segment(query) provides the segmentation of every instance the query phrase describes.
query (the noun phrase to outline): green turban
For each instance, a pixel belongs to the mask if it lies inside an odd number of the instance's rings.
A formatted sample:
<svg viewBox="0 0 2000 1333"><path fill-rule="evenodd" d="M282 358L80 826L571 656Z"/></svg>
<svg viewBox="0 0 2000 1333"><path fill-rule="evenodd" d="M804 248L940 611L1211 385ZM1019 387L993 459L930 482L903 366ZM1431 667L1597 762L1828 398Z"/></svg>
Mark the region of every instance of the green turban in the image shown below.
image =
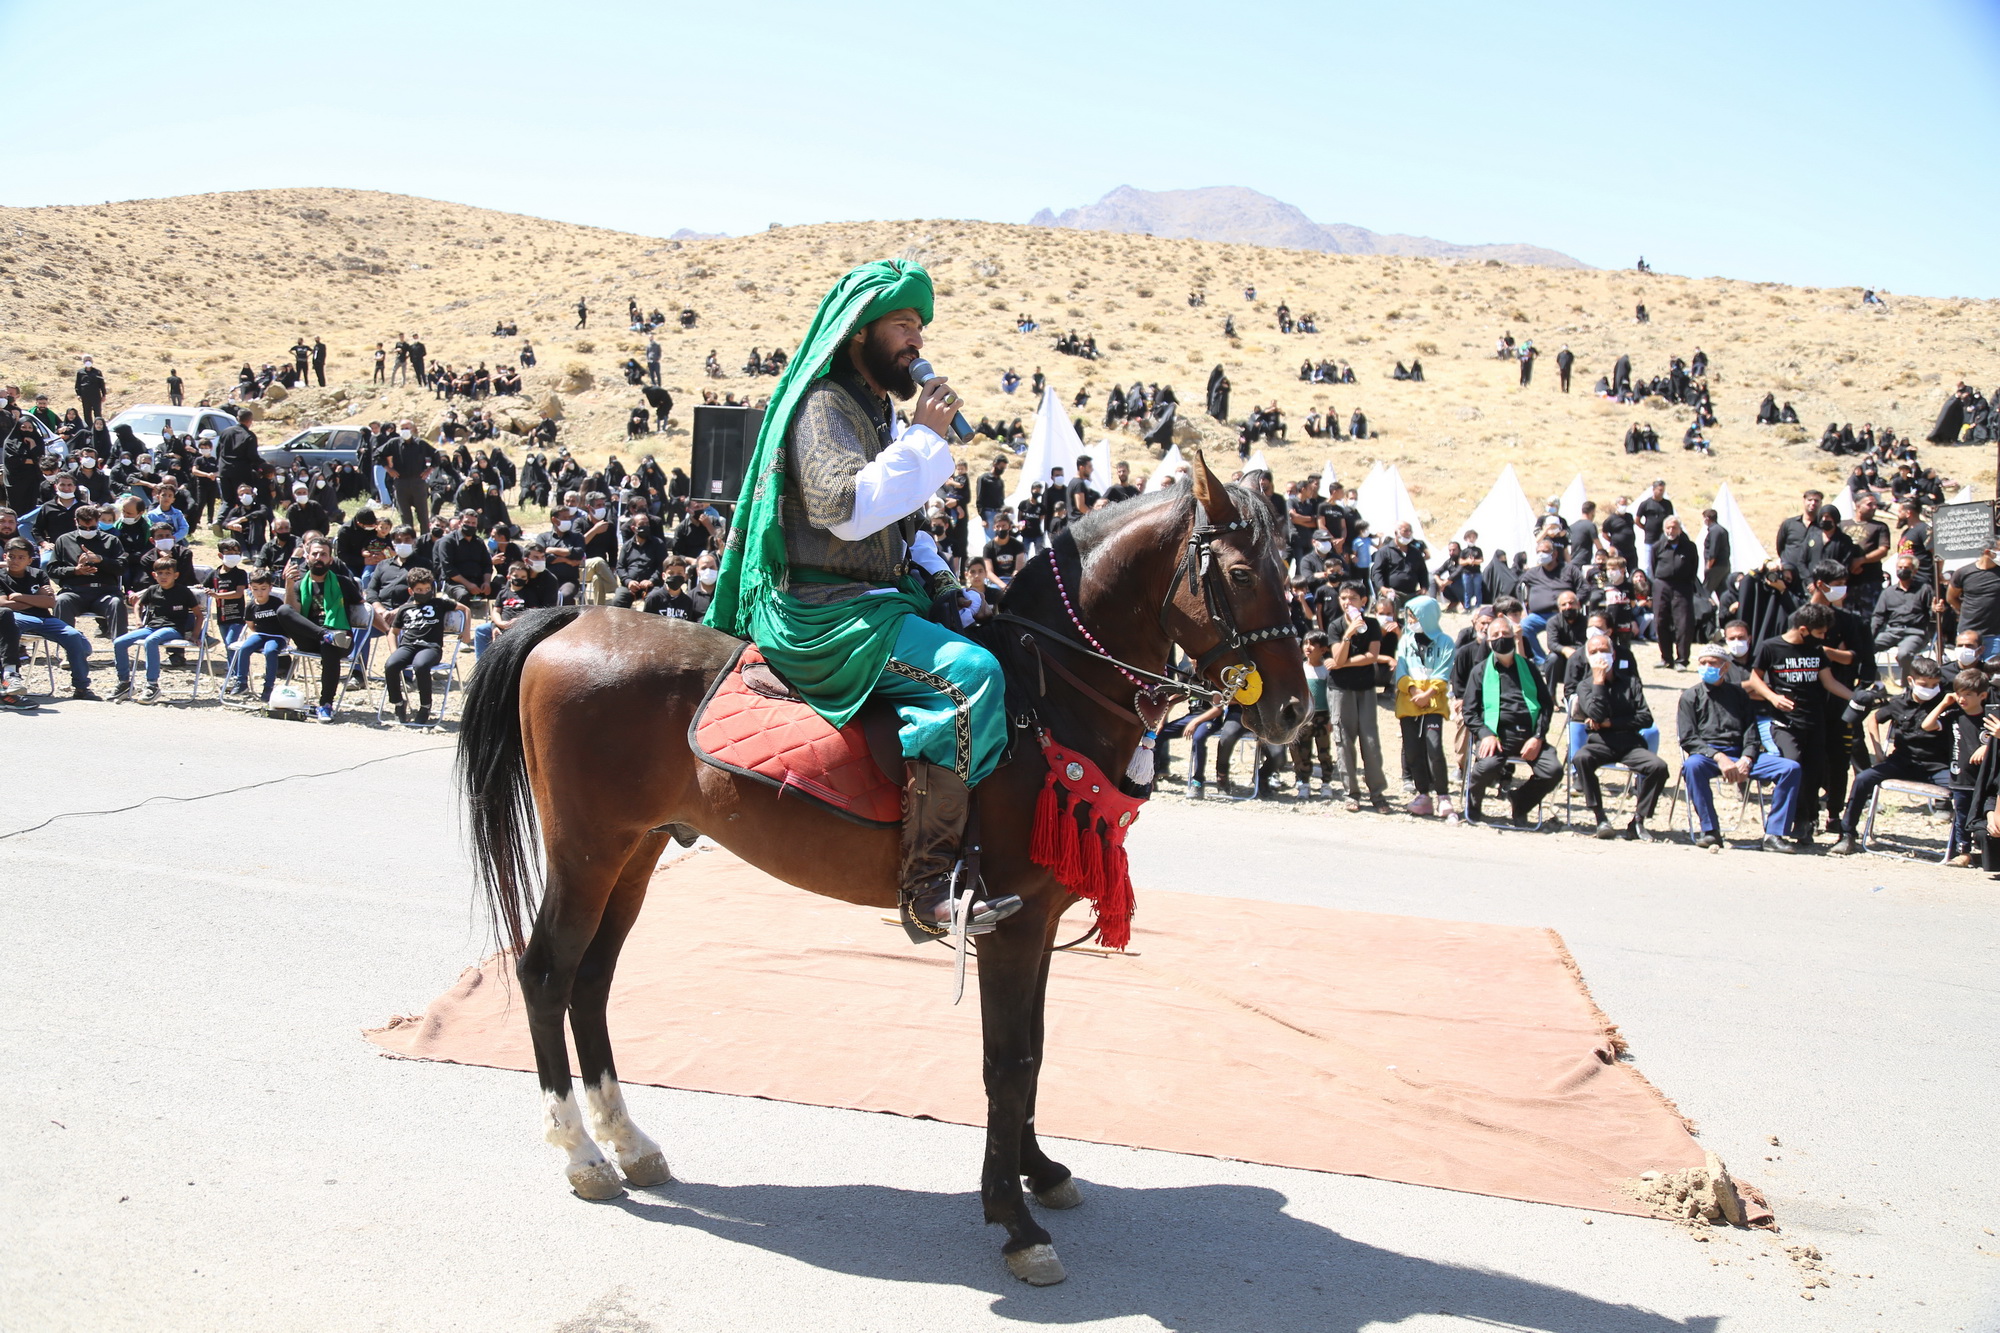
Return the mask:
<svg viewBox="0 0 2000 1333"><path fill-rule="evenodd" d="M934 314L932 281L914 260L873 261L849 271L822 299L796 353L786 364L766 411L746 477L747 494L737 505L705 624L740 637L749 637L752 615L786 587L788 574L781 520L781 503L786 482L785 438L795 412L814 383L834 369L836 359L858 329L896 310L914 308L928 325Z"/></svg>

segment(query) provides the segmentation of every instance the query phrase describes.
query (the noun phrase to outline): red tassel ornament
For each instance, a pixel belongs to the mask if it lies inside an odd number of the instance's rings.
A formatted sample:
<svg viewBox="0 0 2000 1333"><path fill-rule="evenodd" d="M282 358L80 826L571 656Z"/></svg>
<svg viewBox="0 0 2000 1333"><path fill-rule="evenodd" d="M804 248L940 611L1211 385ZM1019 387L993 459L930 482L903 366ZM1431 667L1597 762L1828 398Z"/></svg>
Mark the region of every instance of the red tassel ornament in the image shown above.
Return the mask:
<svg viewBox="0 0 2000 1333"><path fill-rule="evenodd" d="M1056 744L1045 730L1039 738L1049 771L1036 804L1030 848L1031 860L1042 866L1075 895L1093 904L1101 942L1110 949L1124 949L1129 943L1131 918L1135 905L1124 842L1144 800L1128 796L1087 757Z"/></svg>

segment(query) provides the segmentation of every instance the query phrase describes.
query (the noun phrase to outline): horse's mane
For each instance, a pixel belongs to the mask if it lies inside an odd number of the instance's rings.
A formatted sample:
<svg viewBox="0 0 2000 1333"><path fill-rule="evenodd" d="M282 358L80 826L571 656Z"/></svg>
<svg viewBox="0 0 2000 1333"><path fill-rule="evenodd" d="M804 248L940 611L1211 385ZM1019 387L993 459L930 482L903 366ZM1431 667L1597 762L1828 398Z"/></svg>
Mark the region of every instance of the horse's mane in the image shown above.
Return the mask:
<svg viewBox="0 0 2000 1333"><path fill-rule="evenodd" d="M1183 477L1172 485L1136 498L1111 504L1073 520L1066 529L1082 557L1088 559L1095 548L1142 514L1161 507L1171 507L1176 524L1191 517L1194 501L1191 481ZM1282 558L1283 544L1279 542L1275 518L1267 498L1240 486L1228 484L1227 489L1241 517L1249 521L1257 541L1274 543Z"/></svg>

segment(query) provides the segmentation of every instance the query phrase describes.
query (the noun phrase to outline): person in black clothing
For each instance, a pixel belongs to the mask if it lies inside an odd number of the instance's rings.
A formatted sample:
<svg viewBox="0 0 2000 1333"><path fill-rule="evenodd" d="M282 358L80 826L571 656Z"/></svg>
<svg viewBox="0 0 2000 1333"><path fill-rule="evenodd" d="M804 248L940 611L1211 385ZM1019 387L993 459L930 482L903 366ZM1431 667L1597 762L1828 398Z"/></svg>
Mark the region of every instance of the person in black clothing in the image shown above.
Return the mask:
<svg viewBox="0 0 2000 1333"><path fill-rule="evenodd" d="M1100 493L1090 485L1094 467L1093 461L1087 454L1076 457L1076 476L1067 484L1066 493L1072 517L1079 517L1090 512L1097 504Z"/></svg>
<svg viewBox="0 0 2000 1333"><path fill-rule="evenodd" d="M1747 692L1761 704L1760 739L1784 757L1801 764L1802 788L1790 829L1796 847L1812 847L1819 812L1819 796L1826 764L1822 731L1828 695L1847 700L1852 692L1837 679L1825 654L1825 639L1836 621L1831 606L1813 602L1794 611L1783 634L1760 643L1753 654Z"/></svg>
<svg viewBox="0 0 2000 1333"><path fill-rule="evenodd" d="M393 499L404 522L420 528L428 526L430 515L430 499L427 479L440 460L434 447L416 434L413 420L404 420L398 424L397 438L390 443L381 460L388 477Z"/></svg>
<svg viewBox="0 0 2000 1333"><path fill-rule="evenodd" d="M180 580L180 571L170 563L163 563L154 571L156 582L137 597L137 609L141 622L140 627L119 636L113 643L114 664L118 681L112 700L123 701L134 697L130 651L135 644L144 647L146 667L146 686L139 700L153 703L160 697L161 647L171 640L198 638L200 631L201 610L193 589Z"/></svg>
<svg viewBox="0 0 2000 1333"><path fill-rule="evenodd" d="M444 594L464 604L491 596L494 565L492 554L479 532L480 516L478 512L469 509L458 512L453 529L438 544L434 557L444 574Z"/></svg>
<svg viewBox="0 0 2000 1333"><path fill-rule="evenodd" d="M1656 633L1663 667L1686 670L1694 636L1694 596L1698 579L1699 555L1693 542L1683 531L1678 516L1665 517L1660 538L1652 546Z"/></svg>
<svg viewBox="0 0 2000 1333"><path fill-rule="evenodd" d="M1566 394L1570 392L1571 376L1575 357L1565 343L1557 354L1556 359L1561 391Z"/></svg>
<svg viewBox="0 0 2000 1333"><path fill-rule="evenodd" d="M1855 517L1842 525L1842 531L1855 549L1848 566L1849 573L1847 609L1865 619L1871 616L1884 586L1888 559L1893 546L1889 526L1877 518L1878 503L1872 491L1864 489L1855 495Z"/></svg>
<svg viewBox="0 0 2000 1333"><path fill-rule="evenodd" d="M183 405L184 383L177 373L177 368L170 367L170 371L166 381L170 405L178 407Z"/></svg>
<svg viewBox="0 0 2000 1333"><path fill-rule="evenodd" d="M316 336L313 341L311 349L311 363L318 387L325 387L325 366L327 355L327 349L321 339Z"/></svg>
<svg viewBox="0 0 2000 1333"><path fill-rule="evenodd" d="M1665 496L1665 479L1656 479L1648 496L1641 500L1634 511L1635 518L1643 535L1643 540L1649 547L1658 542L1664 532L1664 524L1667 517L1675 513L1673 502Z"/></svg>
<svg viewBox="0 0 2000 1333"><path fill-rule="evenodd" d="M677 619L694 621L700 619L700 613L686 586L685 564L677 557L671 557L662 569L659 585L648 594L642 608L646 613Z"/></svg>
<svg viewBox="0 0 2000 1333"><path fill-rule="evenodd" d="M1638 674L1614 672L1614 647L1608 634L1593 634L1585 641L1588 672L1577 690L1575 712L1586 728L1587 738L1571 757L1595 823L1595 837L1610 840L1617 835L1605 812L1597 770L1607 763L1620 763L1634 774L1637 784L1637 807L1624 835L1631 840L1651 841L1654 837L1646 827L1669 775L1665 761L1645 744L1642 732L1654 724Z"/></svg>
<svg viewBox="0 0 2000 1333"><path fill-rule="evenodd" d="M1833 855L1850 855L1862 850L1858 842L1860 819L1876 787L1887 779L1951 786L1951 736L1941 727L1928 731L1923 723L1950 701L1944 696L1940 667L1931 656L1911 657L1906 674L1906 690L1878 707L1867 718L1868 727L1879 737L1886 731L1888 744L1876 744L1884 757L1855 776L1840 824L1840 839L1829 849Z"/></svg>
<svg viewBox="0 0 2000 1333"><path fill-rule="evenodd" d="M1600 534L1606 547L1625 558L1628 568L1638 568L1637 549L1638 528L1625 497L1619 497L1611 514L1607 515L1600 526Z"/></svg>
<svg viewBox="0 0 2000 1333"><path fill-rule="evenodd" d="M1466 817L1469 823L1482 819L1482 799L1514 757L1530 763L1533 772L1526 780L1517 782L1510 797L1514 825L1527 827L1529 815L1561 781L1561 762L1546 743L1546 733L1555 710L1547 680L1524 652L1518 652L1516 628L1511 621L1496 619L1489 632L1485 662L1471 673L1466 689L1464 712L1474 756L1469 773Z"/></svg>
<svg viewBox="0 0 2000 1333"><path fill-rule="evenodd" d="M1140 488L1130 482L1130 464L1121 460L1114 464L1114 483L1105 489L1104 496L1106 501L1113 503L1136 497L1141 494Z"/></svg>
<svg viewBox="0 0 2000 1333"><path fill-rule="evenodd" d="M115 536L98 530L99 511L93 506L80 505L74 510L75 529L58 538L45 565L59 589L54 614L72 627L82 614L94 615L111 636L124 632L124 606L121 594L125 585L125 549Z"/></svg>
<svg viewBox="0 0 2000 1333"><path fill-rule="evenodd" d="M576 306L577 318L576 329L584 329L587 324L588 313L587 298L579 298Z"/></svg>
<svg viewBox="0 0 2000 1333"><path fill-rule="evenodd" d="M992 526L993 537L985 545L981 553L990 571L1003 585L1009 583L1019 572L1026 559L1025 545L1014 533L1012 516L1003 508L995 514Z"/></svg>
<svg viewBox="0 0 2000 1333"><path fill-rule="evenodd" d="M399 723L410 721L403 696L403 674L407 670L414 674L420 704L414 721L417 726L429 725L432 696L432 670L442 660L448 620L459 609L453 601L437 596L432 571L419 566L409 572L409 598L391 615L391 626L397 637L395 647L383 665L384 690Z"/></svg>
<svg viewBox="0 0 2000 1333"><path fill-rule="evenodd" d="M1936 629L1933 590L1918 576L1916 557L1904 549L1896 555L1895 578L1877 600L1871 623L1874 650L1891 654L1906 679L1914 658L1930 644Z"/></svg>
<svg viewBox="0 0 2000 1333"><path fill-rule="evenodd" d="M620 588L610 599L610 605L630 608L635 601L644 603L655 589L662 565L671 553L666 540L653 526L649 515L640 513L630 519L630 532L618 553L616 569Z"/></svg>
<svg viewBox="0 0 2000 1333"><path fill-rule="evenodd" d="M1874 683L1878 676L1870 629L1864 620L1844 608L1850 576L1845 568L1832 561L1821 561L1814 567L1810 601L1833 610L1833 622L1824 641L1824 653L1835 678L1850 690ZM1828 704L1822 734L1825 768L1820 778L1824 789L1828 832L1839 833L1838 815L1846 802L1849 764L1866 767L1869 757L1838 705ZM1814 774L1807 773L1807 782L1813 782Z"/></svg>
<svg viewBox="0 0 2000 1333"><path fill-rule="evenodd" d="M1948 777L1954 810L1952 834L1947 851L1947 865L1969 866L1974 804L1980 793L1982 767L1986 764L1992 736L2000 731L2000 719L1990 715L1985 703L1994 678L1982 669L1964 669L1953 678L1951 690L1923 720L1924 729L1942 732L1950 737Z"/></svg>
<svg viewBox="0 0 2000 1333"><path fill-rule="evenodd" d="M1392 589L1405 599L1424 593L1429 582L1428 551L1426 544L1414 538L1412 526L1406 522L1397 525L1393 539L1383 545L1375 554L1373 570L1376 589Z"/></svg>
<svg viewBox="0 0 2000 1333"><path fill-rule="evenodd" d="M103 374L95 365L91 356L84 356L74 381L75 392L80 402L82 415L85 421L93 421L100 415L106 391L106 386Z"/></svg>
<svg viewBox="0 0 2000 1333"><path fill-rule="evenodd" d="M235 538L222 538L217 544L219 562L211 571L203 586L208 593L219 637L225 656L244 630L246 623L245 610L249 573L243 566L243 544Z"/></svg>
<svg viewBox="0 0 2000 1333"><path fill-rule="evenodd" d="M1006 454L997 454L991 472L980 472L980 479L972 491L972 508L978 511L982 524L986 524L986 541L994 539L994 521L1006 508Z"/></svg>
<svg viewBox="0 0 2000 1333"><path fill-rule="evenodd" d="M223 495L237 495L246 488L262 495L262 463L257 436L252 428L253 412L244 407L237 413L237 423L222 432L217 441L217 455L220 468L219 484Z"/></svg>

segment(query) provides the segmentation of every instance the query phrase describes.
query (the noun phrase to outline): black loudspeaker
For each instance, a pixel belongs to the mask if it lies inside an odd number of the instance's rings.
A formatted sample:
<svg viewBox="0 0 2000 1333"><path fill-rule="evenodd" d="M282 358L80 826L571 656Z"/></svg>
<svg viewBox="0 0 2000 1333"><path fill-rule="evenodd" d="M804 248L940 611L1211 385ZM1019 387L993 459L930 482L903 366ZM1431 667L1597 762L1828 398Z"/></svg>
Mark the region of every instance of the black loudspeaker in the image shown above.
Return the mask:
<svg viewBox="0 0 2000 1333"><path fill-rule="evenodd" d="M703 405L693 408L691 476L692 502L735 502L739 497L764 416L763 409Z"/></svg>

